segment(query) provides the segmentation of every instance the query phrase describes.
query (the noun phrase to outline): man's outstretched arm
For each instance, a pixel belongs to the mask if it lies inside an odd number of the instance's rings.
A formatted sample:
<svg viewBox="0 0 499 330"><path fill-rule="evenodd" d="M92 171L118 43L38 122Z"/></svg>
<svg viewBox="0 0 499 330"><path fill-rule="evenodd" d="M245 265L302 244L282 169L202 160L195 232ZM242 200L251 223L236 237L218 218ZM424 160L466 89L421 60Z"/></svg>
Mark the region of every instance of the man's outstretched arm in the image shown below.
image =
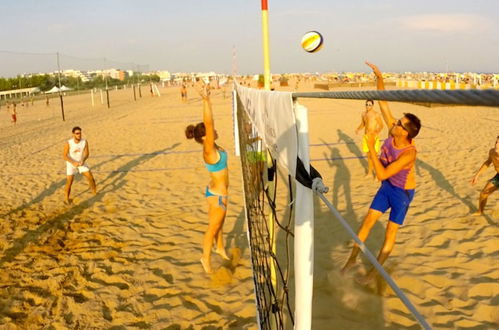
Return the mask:
<svg viewBox="0 0 499 330"><path fill-rule="evenodd" d="M471 184L476 184L478 180L479 175L489 167L492 162L492 158L489 151L489 156L487 159L481 166L471 181Z"/></svg>
<svg viewBox="0 0 499 330"><path fill-rule="evenodd" d="M392 114L389 108L388 103L389 102L385 101L379 100L381 101L378 101L384 119L389 129L394 125L395 119ZM376 77L377 86L377 90L385 90L385 88L382 74L381 72L376 65L366 61L365 63L372 69Z"/></svg>

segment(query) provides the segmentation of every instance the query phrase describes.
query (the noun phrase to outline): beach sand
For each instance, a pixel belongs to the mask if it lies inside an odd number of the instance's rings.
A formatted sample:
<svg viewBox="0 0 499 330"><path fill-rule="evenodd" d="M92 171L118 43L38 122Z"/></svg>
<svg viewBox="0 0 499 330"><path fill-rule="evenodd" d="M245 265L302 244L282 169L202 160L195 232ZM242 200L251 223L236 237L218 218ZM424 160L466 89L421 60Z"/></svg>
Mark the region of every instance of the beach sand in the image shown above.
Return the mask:
<svg viewBox="0 0 499 330"><path fill-rule="evenodd" d="M184 126L201 121L202 105L193 89L189 88L189 103L181 103L179 87L161 88L162 97L151 97L144 86L142 96L134 102L132 89L110 91L111 109L100 103L98 93L92 108L89 93L64 98L66 121L62 122L58 98L52 99L48 108L42 100L27 108L18 107L18 123L13 127L5 107L0 108L0 326L8 329L45 328L181 329L220 328L257 329L254 289L246 232L239 159L234 154L230 92L214 91L213 106L220 144L229 150L230 197L225 229L226 246L233 260L224 262L217 254L213 255L214 275L204 274L199 259L207 218L204 190L209 177L202 163L201 146L184 137ZM499 193L490 197L484 216L472 217L480 190L494 174L493 168L483 174L476 187L468 183L485 159L497 136L498 109L482 107L426 107L390 102L395 117L411 111L421 118L423 127L418 137L417 190L405 224L399 231L395 248L385 265L386 269L433 328L495 329L499 322L499 267L497 261L499 246ZM359 286L354 280L368 268L366 259L344 277L338 273L349 254L352 243L348 235L320 200L315 198L315 270L313 316L313 329L343 329L418 328L417 323L383 280L367 286ZM360 149L361 136L354 133L360 121L364 101L301 99L301 103L309 107L311 159L331 189L327 197L356 231L379 185L376 181L364 178L367 163ZM62 155L64 141L71 137L71 128L79 125L90 146L89 164L97 183L98 195L92 195L84 178L77 176L72 189L73 205L64 205L65 166ZM374 228L366 244L376 253L382 243L387 218L385 214ZM300 85L301 92L313 90L312 82Z"/></svg>

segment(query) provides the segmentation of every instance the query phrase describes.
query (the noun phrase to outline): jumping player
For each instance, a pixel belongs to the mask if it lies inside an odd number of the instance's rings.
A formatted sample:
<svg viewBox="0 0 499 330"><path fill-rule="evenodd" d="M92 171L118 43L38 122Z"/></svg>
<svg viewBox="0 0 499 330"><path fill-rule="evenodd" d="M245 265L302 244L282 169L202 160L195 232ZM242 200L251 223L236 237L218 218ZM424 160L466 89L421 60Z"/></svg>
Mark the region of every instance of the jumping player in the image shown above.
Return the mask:
<svg viewBox="0 0 499 330"><path fill-rule="evenodd" d="M187 139L195 139L195 141L203 145L203 159L210 176L210 181L205 190L205 195L208 205L208 214L209 222L208 227L204 235L203 248L203 254L200 260L203 267L206 273L212 273L211 262L211 251L213 244L215 244L217 253L227 260L230 260L226 253L222 237L223 227L227 211L229 178L228 176L227 157L227 152L215 143L218 135L215 129L209 92L209 86L206 84L200 92L203 102L203 121L195 125L188 125L185 131Z"/></svg>
<svg viewBox="0 0 499 330"><path fill-rule="evenodd" d="M385 141L381 149L381 154L379 160L375 147L375 133L368 134L368 142L369 156L372 161L377 178L383 182L374 198L366 216L363 221L357 235L361 241L365 241L374 225L384 212L391 209L388 223L386 229L384 242L377 259L380 264L384 263L393 249L398 228L402 225L415 192L415 178L416 148L413 140L418 134L421 127L420 120L413 114L405 113L403 117L397 120L393 116L386 101L379 101L380 108L384 119L391 135ZM344 272L351 268L355 263L360 250L358 245L354 244L351 254L342 270ZM378 90L385 90L382 74L375 64L365 62L372 69L376 77ZM366 283L375 277L375 268L372 268L360 282Z"/></svg>

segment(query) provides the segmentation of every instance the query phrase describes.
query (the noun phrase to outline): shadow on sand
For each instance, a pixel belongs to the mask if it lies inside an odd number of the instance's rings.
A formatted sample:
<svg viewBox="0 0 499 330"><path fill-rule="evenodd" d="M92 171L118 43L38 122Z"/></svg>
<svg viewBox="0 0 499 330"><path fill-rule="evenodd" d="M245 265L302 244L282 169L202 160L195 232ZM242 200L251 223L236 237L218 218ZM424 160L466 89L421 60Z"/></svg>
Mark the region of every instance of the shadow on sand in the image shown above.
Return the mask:
<svg viewBox="0 0 499 330"><path fill-rule="evenodd" d="M121 188L126 184L125 178L130 170L139 165L153 158L159 153L174 149L178 143L155 153L146 154L130 161L109 174L106 178L98 182L98 191L97 195L93 196L86 200L76 205L71 205L66 211L45 220L45 223L32 230L27 231L21 238L15 240L10 248L4 251L4 255L0 259L0 266L7 262L11 261L24 250L27 245L37 240L43 234L52 230L65 229L65 224L91 206L97 202L101 202L105 195ZM40 201L65 183L65 179L55 184L54 184L26 205L8 213L16 212L28 206Z"/></svg>

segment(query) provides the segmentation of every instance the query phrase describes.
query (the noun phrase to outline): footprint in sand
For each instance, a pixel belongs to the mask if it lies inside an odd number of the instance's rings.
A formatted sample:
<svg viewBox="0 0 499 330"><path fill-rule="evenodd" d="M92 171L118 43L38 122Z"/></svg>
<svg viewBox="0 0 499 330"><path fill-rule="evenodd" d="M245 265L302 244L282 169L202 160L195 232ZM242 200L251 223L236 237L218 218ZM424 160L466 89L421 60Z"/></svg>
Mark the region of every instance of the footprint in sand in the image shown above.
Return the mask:
<svg viewBox="0 0 499 330"><path fill-rule="evenodd" d="M229 285L232 281L234 272L239 263L241 255L241 250L238 248L231 248L231 257L229 260L225 260L221 267L219 267L216 271L211 274L211 278L214 285L216 286Z"/></svg>

